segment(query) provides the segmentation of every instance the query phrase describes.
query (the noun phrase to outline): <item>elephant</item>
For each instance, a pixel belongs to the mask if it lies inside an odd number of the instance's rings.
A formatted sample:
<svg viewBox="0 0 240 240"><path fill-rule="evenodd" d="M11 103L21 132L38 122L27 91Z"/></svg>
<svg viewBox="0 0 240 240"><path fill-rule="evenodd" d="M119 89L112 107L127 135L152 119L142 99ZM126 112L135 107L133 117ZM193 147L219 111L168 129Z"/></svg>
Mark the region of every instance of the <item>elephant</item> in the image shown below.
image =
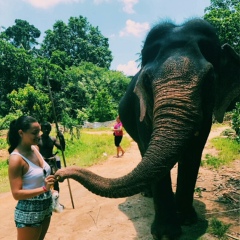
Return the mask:
<svg viewBox="0 0 240 240"><path fill-rule="evenodd" d="M130 173L118 178L105 178L79 166L62 168L54 175L58 181L63 181L67 178L71 178L77 181L93 193L107 198L120 198L134 195L149 189L153 199L155 213L153 222L151 226L151 233L154 239L177 239L182 233L181 225L195 223L197 219L197 214L193 206L194 190L199 169L203 150L210 132L214 117L221 124L225 113L230 110L240 98L240 57L228 43L221 44L214 27L205 20L196 18L187 21L181 25L177 25L169 21L158 23L150 30L145 39L141 53L141 67L137 74L133 76L127 89L119 104L119 115L124 127L127 132L137 144L142 157L141 161ZM177 187L174 193L171 183L171 170L177 163Z"/></svg>

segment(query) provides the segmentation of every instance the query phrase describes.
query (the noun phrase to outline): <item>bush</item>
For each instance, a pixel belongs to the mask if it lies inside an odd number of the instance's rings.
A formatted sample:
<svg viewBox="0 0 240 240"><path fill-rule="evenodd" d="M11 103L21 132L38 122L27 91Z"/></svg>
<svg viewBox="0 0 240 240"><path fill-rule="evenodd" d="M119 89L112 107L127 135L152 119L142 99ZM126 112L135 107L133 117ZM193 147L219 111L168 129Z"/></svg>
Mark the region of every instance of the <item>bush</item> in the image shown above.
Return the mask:
<svg viewBox="0 0 240 240"><path fill-rule="evenodd" d="M16 119L22 115L22 112L19 110L18 110L14 112L11 112L7 115L5 117L1 117L0 120L0 130L8 129L10 125L10 122L14 120L15 119Z"/></svg>
<svg viewBox="0 0 240 240"><path fill-rule="evenodd" d="M232 118L232 129L234 129L236 133L237 137L237 140L240 144L240 102L238 102L237 104L236 102L236 107L233 111Z"/></svg>
<svg viewBox="0 0 240 240"><path fill-rule="evenodd" d="M211 218L213 219L210 219L210 222L208 232L209 232L214 235L218 237L218 239L227 239L225 235L226 234L228 230L231 225L232 224L225 224L219 220L215 218Z"/></svg>

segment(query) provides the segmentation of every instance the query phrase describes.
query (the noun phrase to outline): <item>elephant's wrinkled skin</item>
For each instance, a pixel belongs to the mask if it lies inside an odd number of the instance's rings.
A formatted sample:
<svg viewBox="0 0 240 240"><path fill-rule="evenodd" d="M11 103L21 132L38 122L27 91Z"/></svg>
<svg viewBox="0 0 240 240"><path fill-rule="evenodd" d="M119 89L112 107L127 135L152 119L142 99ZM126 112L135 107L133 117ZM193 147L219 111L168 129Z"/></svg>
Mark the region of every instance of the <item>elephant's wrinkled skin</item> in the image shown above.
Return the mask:
<svg viewBox="0 0 240 240"><path fill-rule="evenodd" d="M110 179L101 177L85 169L74 167L70 167L57 171L56 176L61 182L66 178L73 178L94 193L105 197L114 198L127 197L143 191L150 185L153 197L155 210L155 218L151 228L154 239L159 239L166 236L170 239L174 239L181 234L181 224L189 224L197 220L197 216L193 207L193 194L200 163L202 152L211 128L213 114L218 121L222 122L224 114L228 109L230 105L234 106L240 95L240 58L228 44L221 46L213 27L203 20L197 19L187 22L181 26L177 26L171 23L165 23L157 25L150 31L145 41L142 51L142 62L141 69L133 78L119 106L120 117L126 130L138 144L143 159L134 170L122 178ZM170 169L178 162L177 190L174 197L171 185Z"/></svg>

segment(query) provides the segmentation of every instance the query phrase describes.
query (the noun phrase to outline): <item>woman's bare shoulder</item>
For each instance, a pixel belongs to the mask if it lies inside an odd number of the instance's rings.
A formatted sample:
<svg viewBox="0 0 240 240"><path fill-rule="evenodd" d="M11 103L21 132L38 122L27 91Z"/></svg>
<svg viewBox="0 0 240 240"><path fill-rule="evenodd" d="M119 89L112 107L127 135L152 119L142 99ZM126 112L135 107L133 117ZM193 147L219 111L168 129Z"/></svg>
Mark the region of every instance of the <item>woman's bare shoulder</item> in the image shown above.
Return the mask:
<svg viewBox="0 0 240 240"><path fill-rule="evenodd" d="M18 166L22 166L24 163L25 162L20 155L16 154L12 153L14 154L10 154L9 157L8 162L10 167L11 166L16 166L14 167ZM17 153L18 153L20 152L14 151Z"/></svg>

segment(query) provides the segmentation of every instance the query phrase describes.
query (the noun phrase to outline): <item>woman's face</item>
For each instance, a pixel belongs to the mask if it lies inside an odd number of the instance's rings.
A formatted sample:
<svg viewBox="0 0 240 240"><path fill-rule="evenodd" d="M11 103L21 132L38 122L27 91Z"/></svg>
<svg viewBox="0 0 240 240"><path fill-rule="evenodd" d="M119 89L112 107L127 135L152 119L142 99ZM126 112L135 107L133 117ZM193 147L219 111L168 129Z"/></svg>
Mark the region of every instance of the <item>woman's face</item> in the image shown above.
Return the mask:
<svg viewBox="0 0 240 240"><path fill-rule="evenodd" d="M29 129L25 131L19 130L19 133L22 139L22 143L28 144L31 145L37 145L39 142L40 136L40 132L41 128L39 123L37 122L33 122L35 123L31 123Z"/></svg>

